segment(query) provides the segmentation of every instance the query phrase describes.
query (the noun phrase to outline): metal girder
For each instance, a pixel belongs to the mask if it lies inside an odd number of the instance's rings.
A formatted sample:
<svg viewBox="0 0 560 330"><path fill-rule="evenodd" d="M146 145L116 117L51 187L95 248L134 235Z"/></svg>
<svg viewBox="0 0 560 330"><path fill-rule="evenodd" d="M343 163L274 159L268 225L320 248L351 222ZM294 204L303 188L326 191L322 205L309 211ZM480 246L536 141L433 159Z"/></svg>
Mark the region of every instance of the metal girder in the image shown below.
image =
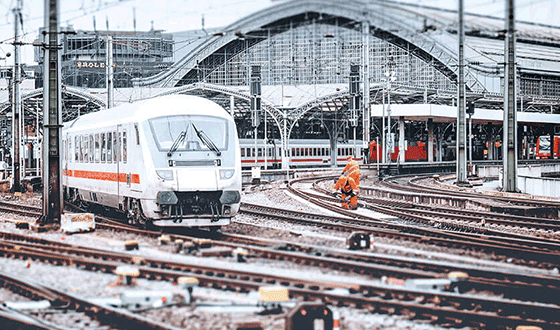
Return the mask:
<svg viewBox="0 0 560 330"><path fill-rule="evenodd" d="M205 83L195 83L193 84L187 85L175 88L159 94L157 96L169 95L176 94L181 94L198 91L210 91L224 94L225 95L232 95L236 98L246 100L249 104L252 96L238 91L234 89L223 86ZM281 111L265 100L263 98L262 103L262 109L268 113L274 120L279 130L281 131L283 119L283 114Z"/></svg>
<svg viewBox="0 0 560 330"><path fill-rule="evenodd" d="M63 104L71 98L80 99L87 101L88 103L92 105L91 108L99 110L100 109L104 109L106 105L104 100L86 92L76 89L64 86L63 86L62 90L62 94ZM32 91L22 96L22 103L24 104L24 108L29 112L36 115L36 111L31 108L28 104L29 99L40 98L42 101L43 95L43 89L39 88ZM11 103L8 101L4 101L6 102L0 103L0 115L11 109ZM39 117L42 118L42 109L43 105L41 100L40 107ZM65 109L67 110L66 116L64 112L62 117L73 117L67 113L72 110ZM70 120L74 118L70 118Z"/></svg>
<svg viewBox="0 0 560 330"><path fill-rule="evenodd" d="M370 30L372 34L400 47L411 46L410 50L425 61L434 60L434 67L452 81L456 81L457 74L456 55L454 51L428 36L420 33L412 26L404 22L399 15L404 9L395 4L373 1L355 1L338 2L331 0L298 0L286 2L280 4L255 13L236 22L226 28L223 36L212 35L175 64L168 70L154 76L135 80L135 85L160 87L175 86L190 71L196 68L197 64L224 46L238 39L234 32L240 31L242 35L271 26L277 21L312 12L353 20L357 23L369 21L372 27ZM473 74L466 70L465 81L470 90L481 92L486 91L485 87L479 82Z"/></svg>

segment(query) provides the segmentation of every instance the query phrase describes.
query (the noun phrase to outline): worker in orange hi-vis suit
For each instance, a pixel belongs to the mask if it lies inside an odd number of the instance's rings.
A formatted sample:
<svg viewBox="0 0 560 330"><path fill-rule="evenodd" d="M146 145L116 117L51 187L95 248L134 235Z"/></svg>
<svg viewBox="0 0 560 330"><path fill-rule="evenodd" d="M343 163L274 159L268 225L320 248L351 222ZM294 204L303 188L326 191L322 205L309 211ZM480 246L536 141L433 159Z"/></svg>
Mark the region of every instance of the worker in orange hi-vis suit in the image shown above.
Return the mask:
<svg viewBox="0 0 560 330"><path fill-rule="evenodd" d="M359 192L359 189L354 180L351 177L341 176L340 177L333 188L332 193L333 197L337 197L337 193L340 188L342 197L341 200L341 207L345 209L349 209L356 210L358 207L357 196ZM348 200L350 202L349 206Z"/></svg>
<svg viewBox="0 0 560 330"><path fill-rule="evenodd" d="M346 158L348 162L348 163L345 167L342 172L342 175L345 175L346 172L348 172L347 175L353 179L358 187L359 187L361 174L359 165L358 161L354 160L351 155Z"/></svg>

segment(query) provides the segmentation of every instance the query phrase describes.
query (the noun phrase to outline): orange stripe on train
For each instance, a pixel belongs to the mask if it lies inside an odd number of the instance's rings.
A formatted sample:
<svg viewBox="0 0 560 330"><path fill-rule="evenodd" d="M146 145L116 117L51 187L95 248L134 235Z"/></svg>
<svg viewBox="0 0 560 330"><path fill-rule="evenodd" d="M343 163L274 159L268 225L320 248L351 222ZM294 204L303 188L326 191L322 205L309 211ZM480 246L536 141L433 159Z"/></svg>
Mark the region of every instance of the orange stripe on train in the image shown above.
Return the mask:
<svg viewBox="0 0 560 330"><path fill-rule="evenodd" d="M120 182L127 183L127 174L125 173L98 172L94 171L70 170L63 170L63 175L71 177L88 179L106 181ZM140 184L140 179L138 174L131 174L131 183Z"/></svg>

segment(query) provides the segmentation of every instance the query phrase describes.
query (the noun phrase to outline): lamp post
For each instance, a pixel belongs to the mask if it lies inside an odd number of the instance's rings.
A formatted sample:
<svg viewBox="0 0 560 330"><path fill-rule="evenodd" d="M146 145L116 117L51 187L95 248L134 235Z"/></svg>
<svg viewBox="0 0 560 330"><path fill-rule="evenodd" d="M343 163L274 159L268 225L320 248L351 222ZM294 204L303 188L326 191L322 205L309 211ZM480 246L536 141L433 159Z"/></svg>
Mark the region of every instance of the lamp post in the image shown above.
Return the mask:
<svg viewBox="0 0 560 330"><path fill-rule="evenodd" d="M391 70L385 72L385 78L383 79L385 88L387 91L387 134L385 139L385 143L384 147L386 158L387 163L391 163L391 156L393 148L393 142L391 134L391 93L390 95L391 87L391 83L396 81L395 71Z"/></svg>

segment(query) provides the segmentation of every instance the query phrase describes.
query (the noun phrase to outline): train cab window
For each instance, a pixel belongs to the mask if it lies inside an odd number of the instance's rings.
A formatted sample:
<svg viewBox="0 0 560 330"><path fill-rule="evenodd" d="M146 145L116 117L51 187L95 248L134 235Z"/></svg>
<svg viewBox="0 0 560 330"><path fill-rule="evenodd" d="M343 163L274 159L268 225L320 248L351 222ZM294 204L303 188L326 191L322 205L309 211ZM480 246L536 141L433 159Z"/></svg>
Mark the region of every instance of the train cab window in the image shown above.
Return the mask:
<svg viewBox="0 0 560 330"><path fill-rule="evenodd" d="M122 157L123 163L126 163L127 161L127 132L125 131L122 132L123 137L122 144L122 151L123 149Z"/></svg>
<svg viewBox="0 0 560 330"><path fill-rule="evenodd" d="M97 164L100 160L100 137L99 133L96 133L95 136L94 156L94 159Z"/></svg>
<svg viewBox="0 0 560 330"><path fill-rule="evenodd" d="M106 157L107 163L111 163L112 161L113 155L112 151L113 147L112 138L112 132L108 132L106 136L107 141L106 146Z"/></svg>
<svg viewBox="0 0 560 330"><path fill-rule="evenodd" d="M105 133L101 133L101 162L104 163L106 162L106 137Z"/></svg>

